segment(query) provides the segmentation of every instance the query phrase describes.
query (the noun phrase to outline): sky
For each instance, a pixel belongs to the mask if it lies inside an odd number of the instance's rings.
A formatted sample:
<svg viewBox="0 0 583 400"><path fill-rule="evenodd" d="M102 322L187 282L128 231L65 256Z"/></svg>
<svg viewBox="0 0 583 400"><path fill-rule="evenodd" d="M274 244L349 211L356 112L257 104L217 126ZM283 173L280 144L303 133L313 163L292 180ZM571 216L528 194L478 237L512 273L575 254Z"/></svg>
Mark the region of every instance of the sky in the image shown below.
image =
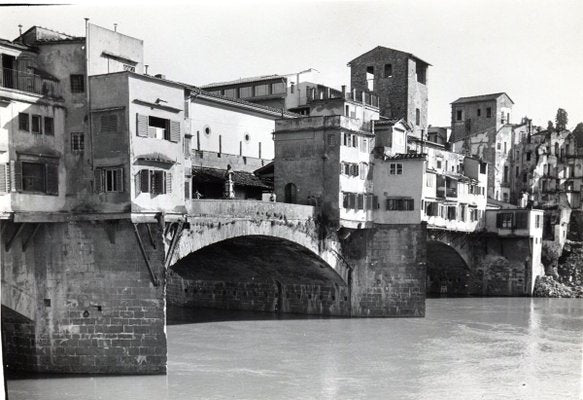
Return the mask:
<svg viewBox="0 0 583 400"><path fill-rule="evenodd" d="M505 91L514 102L512 122L518 122L525 115L546 128L547 120L554 120L559 106L568 112L570 129L583 119L583 0L450 0L340 1L336 0L282 1L138 1L123 2L107 0L98 2L84 1L62 6L0 7L0 38L13 39L18 36L18 23L25 30L35 24L74 35L84 36L84 17L90 18L90 22L112 29L117 22L119 32L144 40L145 61L151 74L163 73L169 79L200 85L250 76L293 73L312 67L319 71L318 82L337 88L351 83L347 62L379 45L412 53L431 64L428 74L429 124L436 126L450 125L451 112L450 103L459 97Z"/></svg>

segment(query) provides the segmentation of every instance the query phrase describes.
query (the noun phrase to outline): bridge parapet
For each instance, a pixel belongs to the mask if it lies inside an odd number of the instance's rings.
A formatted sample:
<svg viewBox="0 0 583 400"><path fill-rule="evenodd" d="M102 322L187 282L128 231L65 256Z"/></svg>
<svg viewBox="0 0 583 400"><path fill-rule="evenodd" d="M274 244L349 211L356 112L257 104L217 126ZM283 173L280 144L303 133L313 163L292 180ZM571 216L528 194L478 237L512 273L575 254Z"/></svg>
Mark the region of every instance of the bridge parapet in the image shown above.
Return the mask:
<svg viewBox="0 0 583 400"><path fill-rule="evenodd" d="M189 217L213 217L240 218L244 219L259 218L263 220L276 220L283 219L296 221L300 220L304 221L314 219L315 215L315 207L306 205L259 201L258 200L214 199L201 199L197 200L192 200L188 208Z"/></svg>

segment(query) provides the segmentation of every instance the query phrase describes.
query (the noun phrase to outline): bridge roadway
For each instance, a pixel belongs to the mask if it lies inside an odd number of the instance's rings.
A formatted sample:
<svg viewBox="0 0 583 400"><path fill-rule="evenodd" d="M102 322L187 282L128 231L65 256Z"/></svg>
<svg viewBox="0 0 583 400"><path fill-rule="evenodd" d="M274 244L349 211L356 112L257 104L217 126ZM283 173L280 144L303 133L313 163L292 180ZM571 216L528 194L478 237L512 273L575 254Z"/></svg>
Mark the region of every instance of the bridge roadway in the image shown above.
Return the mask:
<svg viewBox="0 0 583 400"><path fill-rule="evenodd" d="M428 242L426 225L376 225L372 228L348 231L320 223L315 208L310 206L242 200L194 200L188 207L188 214L44 215L14 215L12 221L2 221L2 315L5 358L11 368L32 371L74 373L166 373L165 303L169 302L189 306L366 317L425 316L426 251L439 260L444 246L452 254L466 254L461 246L451 246L455 238L433 233ZM434 279L442 279L443 266L438 266Z"/></svg>

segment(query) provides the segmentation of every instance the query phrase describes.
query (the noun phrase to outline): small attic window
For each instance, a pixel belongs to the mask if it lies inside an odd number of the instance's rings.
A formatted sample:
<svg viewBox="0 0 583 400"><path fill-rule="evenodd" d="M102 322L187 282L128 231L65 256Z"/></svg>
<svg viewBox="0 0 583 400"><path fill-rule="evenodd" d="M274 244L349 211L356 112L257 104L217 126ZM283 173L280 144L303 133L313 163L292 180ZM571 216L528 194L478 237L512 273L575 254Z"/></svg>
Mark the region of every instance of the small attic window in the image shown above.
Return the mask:
<svg viewBox="0 0 583 400"><path fill-rule="evenodd" d="M417 61L416 64L416 69L417 81L422 84L426 84L426 76L427 66L421 62Z"/></svg>

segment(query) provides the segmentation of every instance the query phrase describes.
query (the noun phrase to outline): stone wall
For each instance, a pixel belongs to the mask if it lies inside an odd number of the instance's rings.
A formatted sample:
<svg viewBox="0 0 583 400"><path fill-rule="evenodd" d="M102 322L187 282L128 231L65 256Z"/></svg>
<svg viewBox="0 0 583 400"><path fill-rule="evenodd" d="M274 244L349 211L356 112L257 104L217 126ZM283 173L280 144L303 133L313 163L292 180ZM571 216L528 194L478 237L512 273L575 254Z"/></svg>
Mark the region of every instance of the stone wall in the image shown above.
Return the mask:
<svg viewBox="0 0 583 400"><path fill-rule="evenodd" d="M147 238L146 228L141 227L140 231L151 263L162 284L154 287L137 243L132 224L126 220L116 221L57 223L43 224L26 250L22 252L22 234L7 253L2 245L2 270L10 272L3 275L2 290L16 286L22 281L32 282L33 288L29 297L34 303L34 333L28 324L21 324L20 328L31 334L29 354L17 354L25 347L9 346L5 349L7 360L24 357L25 363L12 363L13 368L43 372L78 373L126 373L131 374L166 373L165 303L164 299L163 250L162 236L156 226L152 226L157 243L155 250ZM17 326L3 313L3 335L10 339ZM15 229L13 225L7 229L9 235Z"/></svg>
<svg viewBox="0 0 583 400"><path fill-rule="evenodd" d="M412 224L410 225L376 225L371 229L353 231L343 243L343 251L344 255L353 268L351 279L352 316L372 317L377 316L415 316L420 317L425 315L426 243L426 224Z"/></svg>
<svg viewBox="0 0 583 400"><path fill-rule="evenodd" d="M346 316L350 316L350 301L347 287L333 284L327 285L316 283L301 283L295 284L264 281L236 281L187 280L170 271L167 291L168 295L167 300L169 304L192 308L208 308L230 310L240 310L266 312L276 312L306 314Z"/></svg>

